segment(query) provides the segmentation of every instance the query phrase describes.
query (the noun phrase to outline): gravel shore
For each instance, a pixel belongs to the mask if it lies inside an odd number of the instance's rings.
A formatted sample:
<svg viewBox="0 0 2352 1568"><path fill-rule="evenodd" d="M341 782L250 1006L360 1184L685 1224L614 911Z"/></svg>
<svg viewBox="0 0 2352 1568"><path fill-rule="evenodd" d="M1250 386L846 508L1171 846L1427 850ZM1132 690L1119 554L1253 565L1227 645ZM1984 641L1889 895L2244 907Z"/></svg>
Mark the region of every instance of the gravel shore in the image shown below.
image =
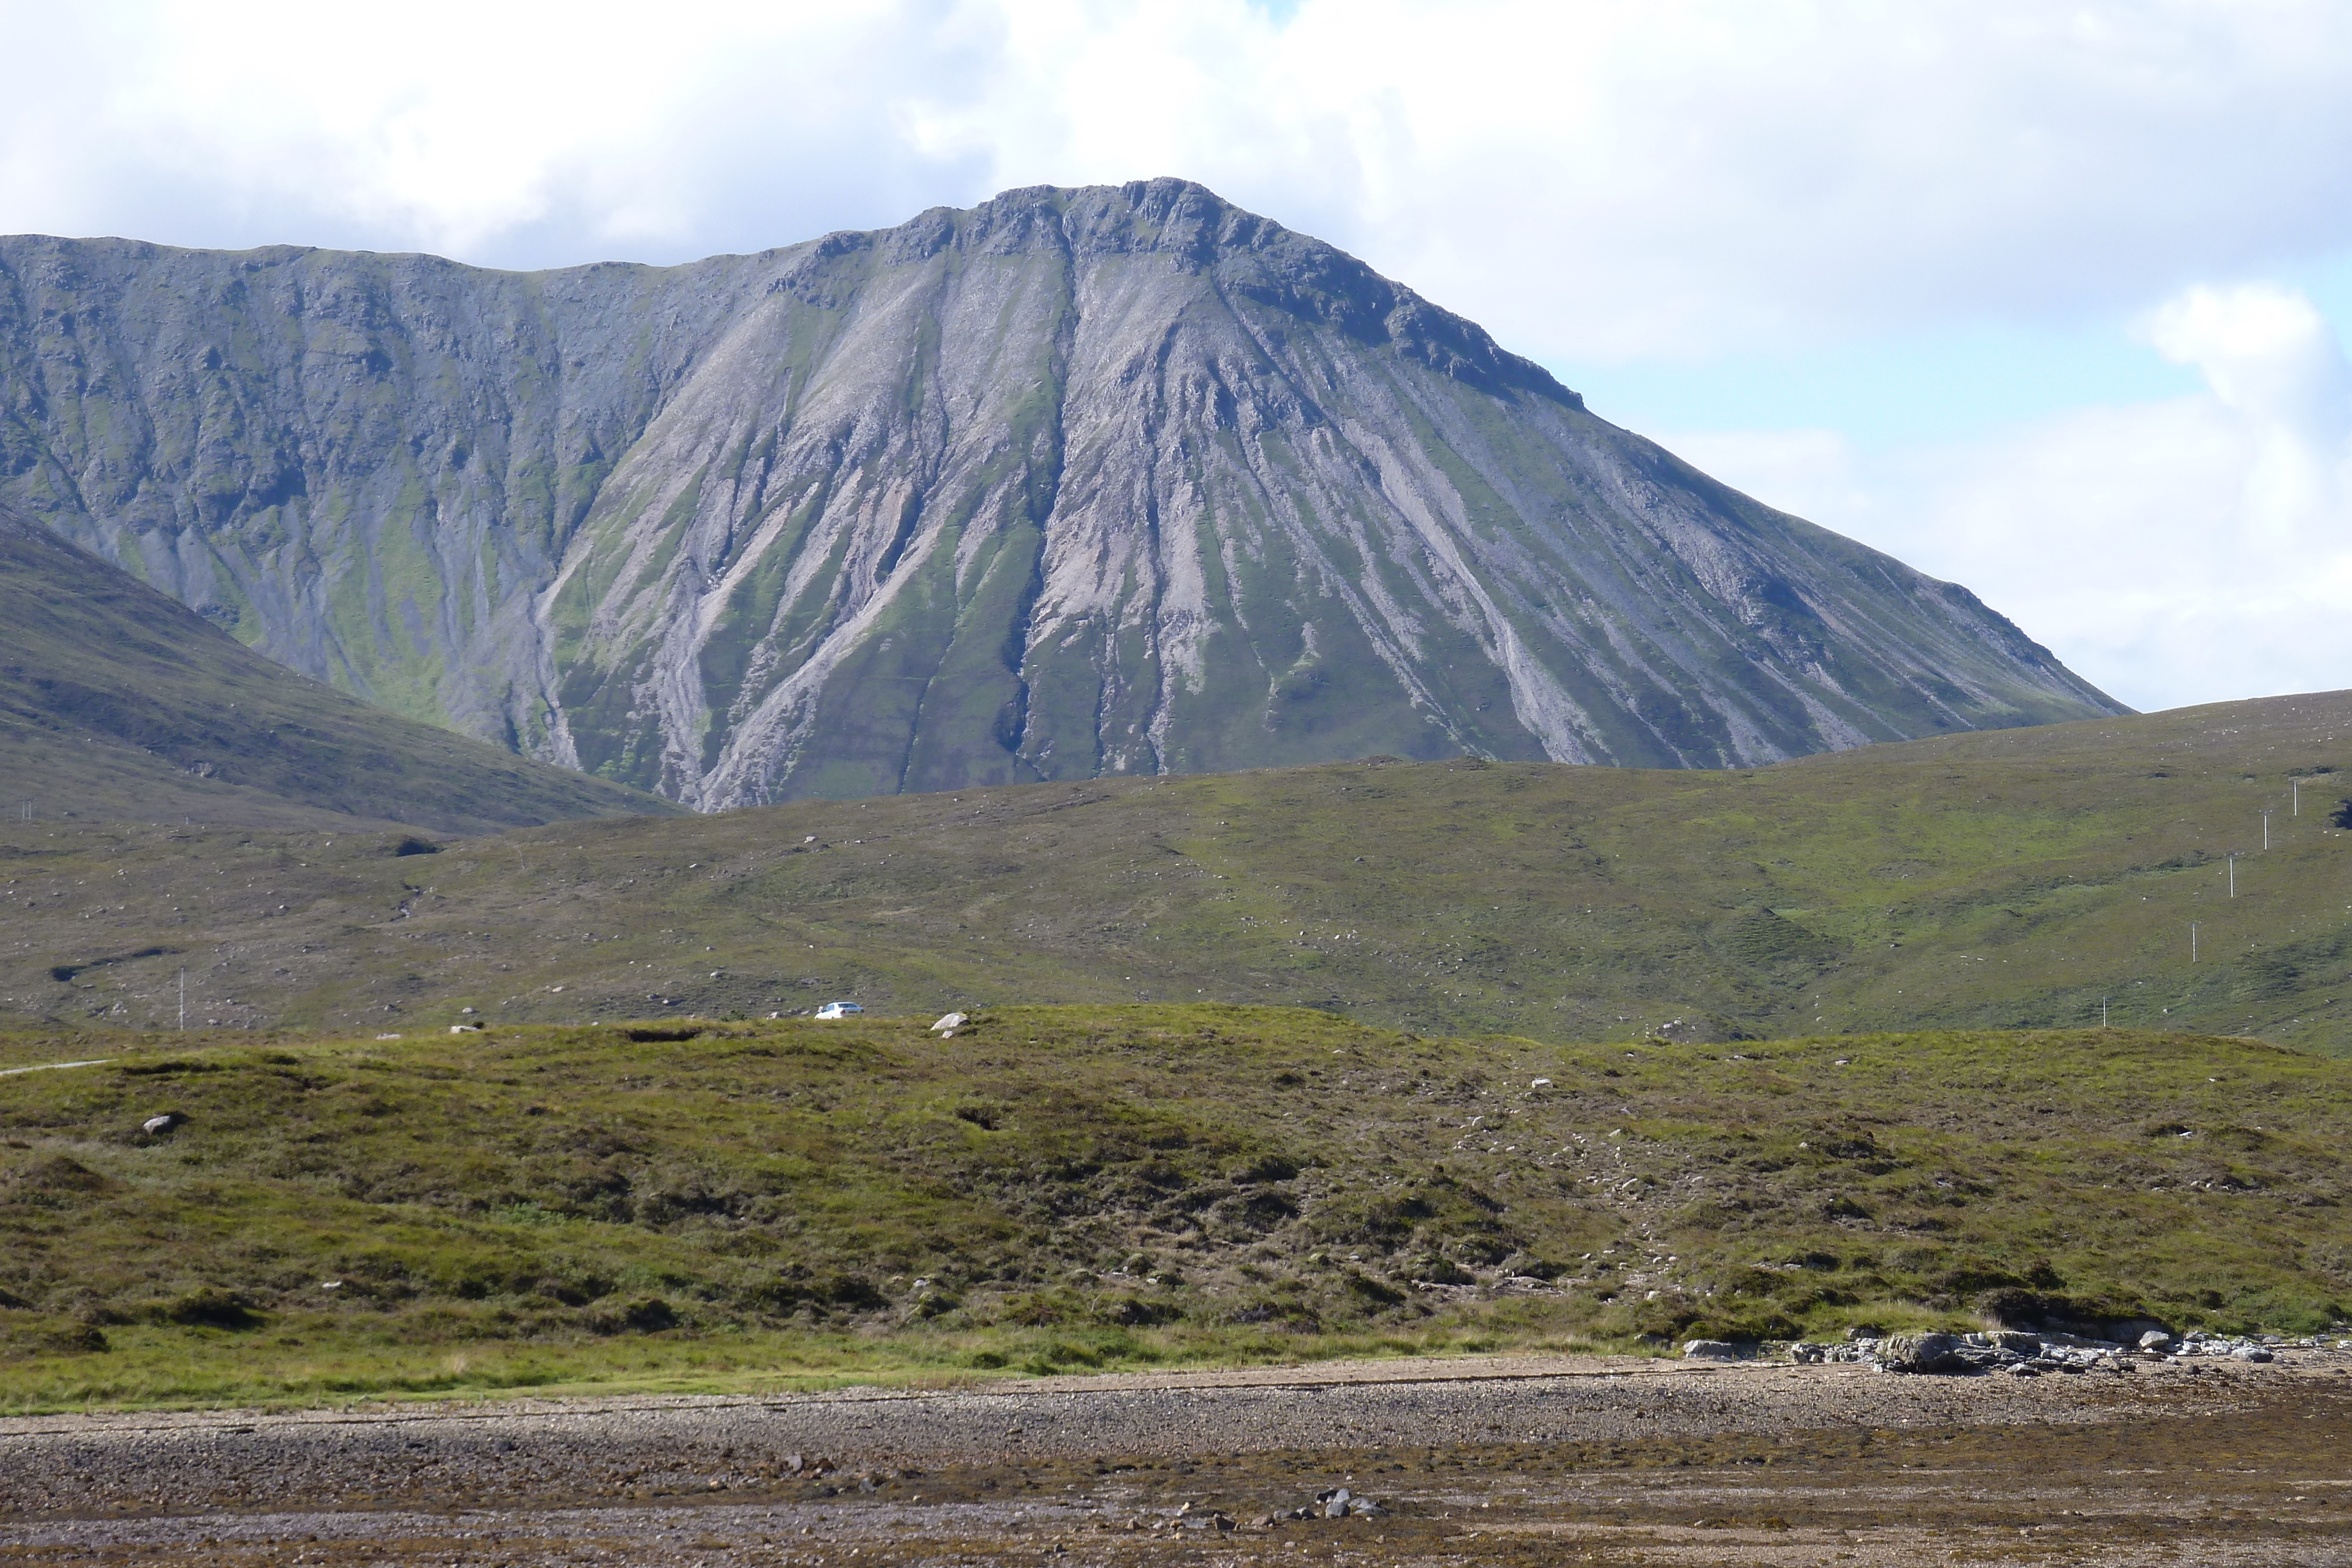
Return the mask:
<svg viewBox="0 0 2352 1568"><path fill-rule="evenodd" d="M1898 1376L1847 1366L1702 1365L1628 1360L1505 1358L1024 1382L943 1391L856 1390L754 1398L616 1399L302 1412L65 1416L0 1420L0 1563L185 1559L243 1563L685 1561L1129 1561L1137 1552L1219 1547L1235 1560L1338 1550L1371 1561L1448 1560L1475 1526L1480 1561L1555 1552L1569 1541L1664 1563L1741 1542L1739 1561L1894 1561L1896 1538L1928 1527L1979 1533L1976 1560L2000 1560L2061 1530L2095 1561L2137 1562L2195 1523L2224 1562L2260 1533L2227 1521L2278 1479L2249 1458L2273 1444L2298 1486L2288 1518L2295 1555L2255 1560L2351 1563L2352 1356L2296 1352L2265 1367L2150 1363L2136 1373L2038 1378ZM1370 1519L1276 1520L1341 1484L1381 1505ZM2078 1485L2096 1491L2103 1525L2051 1500Z"/></svg>

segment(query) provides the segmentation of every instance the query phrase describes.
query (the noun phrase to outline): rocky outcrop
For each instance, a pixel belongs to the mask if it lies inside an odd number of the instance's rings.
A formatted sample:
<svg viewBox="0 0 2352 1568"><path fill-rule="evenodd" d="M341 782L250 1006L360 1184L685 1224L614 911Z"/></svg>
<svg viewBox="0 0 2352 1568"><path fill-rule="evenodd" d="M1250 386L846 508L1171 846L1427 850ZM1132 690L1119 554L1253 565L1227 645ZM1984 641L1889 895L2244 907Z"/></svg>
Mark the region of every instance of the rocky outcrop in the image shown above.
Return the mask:
<svg viewBox="0 0 2352 1568"><path fill-rule="evenodd" d="M2064 1333L1998 1331L1960 1334L1935 1333L1877 1337L1859 1332L1846 1342L1794 1342L1770 1347L1800 1364L1852 1364L1892 1373L1969 1375L1997 1372L2025 1378L2050 1373L2130 1373L2137 1364L2224 1358L2245 1364L2271 1364L2284 1351L2306 1366L2320 1354L2338 1356L2352 1349L2352 1341L2308 1336L2292 1341L2277 1335L2227 1336L2199 1330L2177 1338L2167 1329L2152 1328L2136 1337L2118 1340L2084 1337ZM1756 1352L1724 1342L1691 1341L1683 1348L1685 1359L1738 1360Z"/></svg>
<svg viewBox="0 0 2352 1568"><path fill-rule="evenodd" d="M0 493L285 662L378 703L702 807L1126 772L1216 770L1391 752L1690 767L1748 764L1884 739L2120 711L1966 591L1737 494L1600 418L1540 369L1348 256L1179 181L1023 192L888 229L673 268L604 266L523 276L422 258L284 249L209 254L117 241L0 239Z"/></svg>

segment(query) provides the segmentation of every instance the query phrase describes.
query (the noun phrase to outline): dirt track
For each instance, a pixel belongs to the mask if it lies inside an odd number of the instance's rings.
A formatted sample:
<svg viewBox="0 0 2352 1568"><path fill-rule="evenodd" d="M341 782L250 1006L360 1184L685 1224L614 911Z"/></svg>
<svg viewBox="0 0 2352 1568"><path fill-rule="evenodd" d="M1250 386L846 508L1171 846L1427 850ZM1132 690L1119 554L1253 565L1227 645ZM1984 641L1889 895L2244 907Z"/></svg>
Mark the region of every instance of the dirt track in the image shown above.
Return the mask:
<svg viewBox="0 0 2352 1568"><path fill-rule="evenodd" d="M1905 1377L1847 1367L1705 1367L1626 1361L1487 1361L1029 1383L973 1391L875 1392L732 1400L632 1400L254 1416L52 1416L0 1421L0 1562L439 1563L919 1563L1221 1561L1864 1563L2026 1562L2352 1563L2352 1359L2304 1353L2273 1367L2149 1365L2140 1372L2032 1379ZM1381 1502L1378 1517L1259 1522L1341 1484Z"/></svg>

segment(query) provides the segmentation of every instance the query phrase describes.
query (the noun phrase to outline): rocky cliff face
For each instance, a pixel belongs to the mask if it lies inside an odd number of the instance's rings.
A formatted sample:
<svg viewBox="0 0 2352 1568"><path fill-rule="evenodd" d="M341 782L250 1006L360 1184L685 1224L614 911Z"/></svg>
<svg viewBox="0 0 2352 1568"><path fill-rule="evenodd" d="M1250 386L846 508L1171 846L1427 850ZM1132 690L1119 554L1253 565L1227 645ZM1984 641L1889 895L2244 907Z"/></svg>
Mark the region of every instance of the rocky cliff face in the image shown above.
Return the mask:
<svg viewBox="0 0 2352 1568"><path fill-rule="evenodd" d="M1177 181L1024 192L885 230L667 269L613 265L522 276L425 258L285 249L203 254L110 240L0 239L0 494L282 660L376 702L703 807L1121 772L1218 770L1389 752L1677 766L1746 764L1883 739L2119 711L1966 591L1737 494L1590 413L1543 371L1347 256Z"/></svg>

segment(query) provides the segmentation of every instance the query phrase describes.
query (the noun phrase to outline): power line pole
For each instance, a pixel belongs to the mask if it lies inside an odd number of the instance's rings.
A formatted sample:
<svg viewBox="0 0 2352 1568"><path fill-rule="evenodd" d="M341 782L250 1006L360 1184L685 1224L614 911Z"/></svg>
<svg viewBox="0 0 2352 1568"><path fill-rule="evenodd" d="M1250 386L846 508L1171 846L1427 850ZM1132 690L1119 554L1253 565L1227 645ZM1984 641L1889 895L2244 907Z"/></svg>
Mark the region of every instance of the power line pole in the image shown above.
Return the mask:
<svg viewBox="0 0 2352 1568"><path fill-rule="evenodd" d="M2191 944L2191 958L2192 964L2198 961L2198 923L2190 922Z"/></svg>
<svg viewBox="0 0 2352 1568"><path fill-rule="evenodd" d="M184 966L179 972L179 1007L178 1026L179 1031L184 1031L186 1009L186 971Z"/></svg>
<svg viewBox="0 0 2352 1568"><path fill-rule="evenodd" d="M2263 847L2266 852L2270 845L2270 826L2271 819L2274 812L2274 808L2266 808L2260 812L2263 821Z"/></svg>
<svg viewBox="0 0 2352 1568"><path fill-rule="evenodd" d="M2102 996L2102 1029L2108 1028L2108 998Z"/></svg>
<svg viewBox="0 0 2352 1568"><path fill-rule="evenodd" d="M2233 852L2228 856L2229 884L2228 891L2228 897L2234 899L2234 864L2237 855Z"/></svg>
<svg viewBox="0 0 2352 1568"><path fill-rule="evenodd" d="M2299 816L2299 779L2293 779L2291 782L2291 816Z"/></svg>

